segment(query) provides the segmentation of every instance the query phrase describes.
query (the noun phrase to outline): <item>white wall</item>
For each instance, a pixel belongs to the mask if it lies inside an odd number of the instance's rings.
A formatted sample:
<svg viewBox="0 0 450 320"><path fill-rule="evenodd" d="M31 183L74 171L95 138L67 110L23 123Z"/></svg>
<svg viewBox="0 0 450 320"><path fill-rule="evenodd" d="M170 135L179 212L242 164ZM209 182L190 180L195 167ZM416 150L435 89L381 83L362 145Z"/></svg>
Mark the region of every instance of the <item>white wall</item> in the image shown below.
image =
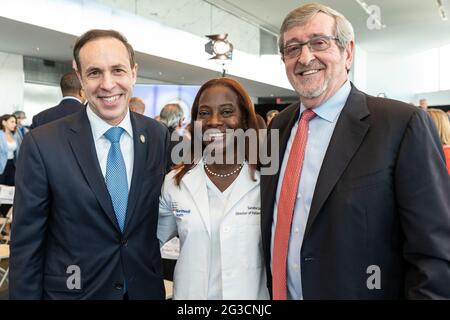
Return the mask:
<svg viewBox="0 0 450 320"><path fill-rule="evenodd" d="M24 102L24 83L23 60L23 56L8 53L0 52L0 114L11 113L17 110L22 110Z"/></svg>
<svg viewBox="0 0 450 320"><path fill-rule="evenodd" d="M394 99L406 102L413 102L415 93L414 90L413 80L415 76L414 71L414 65L411 57L403 54L399 55L382 53L367 52L367 93L375 96L381 93L385 93L388 98Z"/></svg>
<svg viewBox="0 0 450 320"><path fill-rule="evenodd" d="M351 77L352 75L351 79L357 88L362 91L367 92L367 52L359 46L356 46L355 49Z"/></svg>
<svg viewBox="0 0 450 320"><path fill-rule="evenodd" d="M27 117L28 118L24 121L25 125L30 125L32 121L32 117L36 114L44 110L54 106L58 104L62 100L62 95L61 90L59 86L55 86L45 85L30 83L24 83L24 106L23 111L25 111Z"/></svg>

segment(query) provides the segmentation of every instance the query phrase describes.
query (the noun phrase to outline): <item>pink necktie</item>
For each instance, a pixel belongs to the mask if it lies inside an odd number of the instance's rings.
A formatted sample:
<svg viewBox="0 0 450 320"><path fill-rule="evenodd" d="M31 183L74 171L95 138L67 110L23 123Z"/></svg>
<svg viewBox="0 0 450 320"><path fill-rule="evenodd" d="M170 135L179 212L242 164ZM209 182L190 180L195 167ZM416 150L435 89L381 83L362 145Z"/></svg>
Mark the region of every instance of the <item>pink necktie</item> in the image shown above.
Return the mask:
<svg viewBox="0 0 450 320"><path fill-rule="evenodd" d="M300 120L290 152L282 183L278 206L273 253L272 265L273 287L273 300L287 300L286 267L288 248L292 219L299 180L301 175L303 161L307 142L309 121L317 115L310 109L306 109L302 114Z"/></svg>

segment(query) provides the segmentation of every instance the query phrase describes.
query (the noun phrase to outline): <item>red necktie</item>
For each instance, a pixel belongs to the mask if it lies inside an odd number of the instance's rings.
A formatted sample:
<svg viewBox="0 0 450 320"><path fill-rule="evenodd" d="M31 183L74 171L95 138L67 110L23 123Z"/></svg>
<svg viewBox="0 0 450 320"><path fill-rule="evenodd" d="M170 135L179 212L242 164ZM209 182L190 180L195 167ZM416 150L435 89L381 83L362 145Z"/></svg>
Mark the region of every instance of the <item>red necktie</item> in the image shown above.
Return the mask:
<svg viewBox="0 0 450 320"><path fill-rule="evenodd" d="M278 206L273 253L272 265L273 285L273 300L287 300L286 267L288 248L292 219L299 181L301 174L303 161L307 142L309 121L317 115L312 110L306 109L301 116L297 130L290 152L282 183Z"/></svg>

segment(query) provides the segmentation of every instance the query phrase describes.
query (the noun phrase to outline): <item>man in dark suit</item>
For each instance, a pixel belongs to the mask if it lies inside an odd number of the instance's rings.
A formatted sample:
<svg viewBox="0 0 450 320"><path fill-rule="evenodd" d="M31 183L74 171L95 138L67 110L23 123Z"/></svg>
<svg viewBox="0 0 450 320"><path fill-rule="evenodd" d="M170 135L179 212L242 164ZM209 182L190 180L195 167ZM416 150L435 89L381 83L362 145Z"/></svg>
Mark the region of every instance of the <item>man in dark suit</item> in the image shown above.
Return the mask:
<svg viewBox="0 0 450 320"><path fill-rule="evenodd" d="M79 37L74 48L75 66L89 103L86 109L33 130L24 139L22 153L19 159L12 231L10 265L10 298L15 299L165 299L159 243L156 236L159 196L165 172L169 136L167 128L150 118L129 112L128 105L136 79L137 67L134 61L134 51L123 36L113 30L92 30Z"/></svg>
<svg viewBox="0 0 450 320"><path fill-rule="evenodd" d="M262 220L262 235L268 273L268 285L274 299L429 299L450 298L450 180L445 168L443 152L435 129L425 112L401 102L367 95L355 88L349 81L347 75L351 65L354 46L353 30L350 23L339 13L330 8L317 4L307 4L292 11L285 19L280 32L280 49L288 78L300 97L300 102L290 106L271 121L270 130L279 130L280 141L269 141L269 145L279 147L280 157L274 160L281 165L276 175L266 175L261 177Z"/></svg>
<svg viewBox="0 0 450 320"><path fill-rule="evenodd" d="M79 80L75 72L73 71L65 74L61 79L60 86L63 98L57 106L44 110L33 117L30 129L32 129L47 123L64 117L82 110L85 108L84 104L85 100L84 93Z"/></svg>

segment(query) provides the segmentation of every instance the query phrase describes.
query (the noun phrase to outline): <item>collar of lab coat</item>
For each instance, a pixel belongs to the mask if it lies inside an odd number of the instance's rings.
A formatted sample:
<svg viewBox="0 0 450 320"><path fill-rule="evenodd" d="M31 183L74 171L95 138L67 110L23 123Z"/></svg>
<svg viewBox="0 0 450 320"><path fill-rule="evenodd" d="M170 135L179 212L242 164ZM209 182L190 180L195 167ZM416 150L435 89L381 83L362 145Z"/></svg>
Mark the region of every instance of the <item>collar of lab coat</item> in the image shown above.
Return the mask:
<svg viewBox="0 0 450 320"><path fill-rule="evenodd" d="M207 177L203 165L204 165L202 160L183 177L182 181L190 193L199 211L209 235L211 236L209 207L209 200L206 181ZM258 171L255 175L255 181L251 178L248 164L245 162L243 167L234 183L235 184L231 193L224 212L224 220L229 213L231 209L249 192L255 188L259 188L260 179Z"/></svg>

